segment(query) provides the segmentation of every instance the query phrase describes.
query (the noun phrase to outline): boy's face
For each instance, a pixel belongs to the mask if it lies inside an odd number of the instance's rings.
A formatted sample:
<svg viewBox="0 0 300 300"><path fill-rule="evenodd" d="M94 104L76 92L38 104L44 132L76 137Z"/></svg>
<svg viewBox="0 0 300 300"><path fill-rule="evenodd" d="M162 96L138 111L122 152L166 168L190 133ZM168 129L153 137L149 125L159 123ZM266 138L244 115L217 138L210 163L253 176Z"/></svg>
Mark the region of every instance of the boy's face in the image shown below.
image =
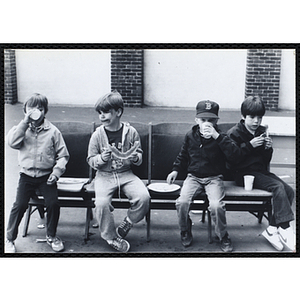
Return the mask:
<svg viewBox="0 0 300 300"><path fill-rule="evenodd" d="M196 123L199 125L201 133L202 131L203 133L204 128L208 125L215 126L217 123L218 119L216 118L209 118L203 117L205 118L195 118Z"/></svg>
<svg viewBox="0 0 300 300"><path fill-rule="evenodd" d="M100 111L99 114L99 118L102 124L106 127L111 127L118 124L120 120L121 114L122 114L120 109L117 110L111 109L107 112Z"/></svg>
<svg viewBox="0 0 300 300"><path fill-rule="evenodd" d="M39 126L43 121L45 116L45 112L44 107L34 106L26 106L26 114L31 113L32 113L31 123L35 125L35 126ZM40 112L40 115L37 120L36 118L35 120L34 116L35 115L34 111L37 110Z"/></svg>
<svg viewBox="0 0 300 300"><path fill-rule="evenodd" d="M246 115L246 117L243 117L243 118L245 122L244 124L248 131L254 133L260 125L262 121L262 116L258 116Z"/></svg>

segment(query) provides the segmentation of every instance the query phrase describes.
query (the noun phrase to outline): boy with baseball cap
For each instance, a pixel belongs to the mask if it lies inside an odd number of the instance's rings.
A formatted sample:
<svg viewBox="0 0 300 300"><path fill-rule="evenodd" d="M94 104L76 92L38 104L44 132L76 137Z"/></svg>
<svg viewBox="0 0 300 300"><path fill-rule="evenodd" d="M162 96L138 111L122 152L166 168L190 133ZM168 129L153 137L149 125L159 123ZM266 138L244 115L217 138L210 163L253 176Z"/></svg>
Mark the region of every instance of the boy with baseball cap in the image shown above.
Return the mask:
<svg viewBox="0 0 300 300"><path fill-rule="evenodd" d="M217 126L219 107L217 103L209 100L199 101L196 107L196 116L195 120L197 124L186 134L181 150L174 163L172 172L166 177L169 184L174 183L179 171L187 171L188 174L183 184L179 197L176 201L176 206L181 234L181 241L184 247L190 246L193 240L192 233L192 222L189 216L190 205L194 199L195 195L202 191L206 193L209 201L209 210L215 225L215 232L220 240L220 246L222 251L230 253L233 249L232 244L227 231L226 214L225 204L222 200L225 195L224 191L223 176L226 171L226 159L231 162L236 145L228 138L226 134L220 132Z"/></svg>

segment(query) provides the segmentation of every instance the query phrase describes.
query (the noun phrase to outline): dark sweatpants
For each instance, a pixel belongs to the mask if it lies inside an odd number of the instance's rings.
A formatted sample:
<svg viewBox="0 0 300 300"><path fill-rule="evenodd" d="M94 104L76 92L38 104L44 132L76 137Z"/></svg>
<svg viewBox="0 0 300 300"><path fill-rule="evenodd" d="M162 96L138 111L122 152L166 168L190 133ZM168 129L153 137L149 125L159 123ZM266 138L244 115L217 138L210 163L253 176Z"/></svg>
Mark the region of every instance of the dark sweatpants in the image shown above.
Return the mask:
<svg viewBox="0 0 300 300"><path fill-rule="evenodd" d="M60 212L60 208L58 202L57 187L56 183L52 185L47 185L47 180L49 175L44 176L36 178L21 173L20 176L17 191L16 200L13 205L10 215L7 228L7 234L6 238L11 241L13 241L17 238L19 225L22 219L24 214L28 207L28 203L30 199L37 189L38 189L45 200L45 203L47 215L47 235L54 237L56 233Z"/></svg>

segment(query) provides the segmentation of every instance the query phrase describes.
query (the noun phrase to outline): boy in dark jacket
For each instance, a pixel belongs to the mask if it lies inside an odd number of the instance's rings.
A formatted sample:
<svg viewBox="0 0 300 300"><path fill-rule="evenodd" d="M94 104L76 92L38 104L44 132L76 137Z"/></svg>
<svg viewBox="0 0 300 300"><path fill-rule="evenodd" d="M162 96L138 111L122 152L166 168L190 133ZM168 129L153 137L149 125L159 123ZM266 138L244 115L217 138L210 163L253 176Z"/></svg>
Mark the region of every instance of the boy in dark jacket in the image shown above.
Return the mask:
<svg viewBox="0 0 300 300"><path fill-rule="evenodd" d="M189 214L190 205L194 197L198 192L205 191L209 201L209 210L215 225L215 232L221 242L221 249L225 252L231 252L233 249L231 241L227 232L226 213L225 205L222 200L225 195L224 191L223 176L226 170L226 158L231 161L236 145L224 134L220 133L217 127L219 104L209 100L199 101L196 107L196 116L195 120L197 124L187 133L181 150L174 163L172 172L168 175L167 180L169 184L174 182L180 170L187 170L188 174L183 184L179 198L176 201L176 205L181 233L181 241L184 247L190 246L192 242L192 233L191 229L192 223Z"/></svg>
<svg viewBox="0 0 300 300"><path fill-rule="evenodd" d="M271 160L273 151L271 138L269 137L265 127L261 126L262 118L265 113L265 107L259 96L248 96L241 106L242 120L236 125L228 131L228 135L238 146L239 150L235 152L236 158L230 163L230 167L233 171L237 185L243 186L243 178L245 174L255 176L253 187L274 193L272 202L273 208L273 215L271 220L269 220L269 226L262 234L277 250L282 251L285 244L292 252L295 248L295 236L292 228L289 223L295 218L291 207L294 197L294 192L291 187L274 174L269 172L268 167Z"/></svg>

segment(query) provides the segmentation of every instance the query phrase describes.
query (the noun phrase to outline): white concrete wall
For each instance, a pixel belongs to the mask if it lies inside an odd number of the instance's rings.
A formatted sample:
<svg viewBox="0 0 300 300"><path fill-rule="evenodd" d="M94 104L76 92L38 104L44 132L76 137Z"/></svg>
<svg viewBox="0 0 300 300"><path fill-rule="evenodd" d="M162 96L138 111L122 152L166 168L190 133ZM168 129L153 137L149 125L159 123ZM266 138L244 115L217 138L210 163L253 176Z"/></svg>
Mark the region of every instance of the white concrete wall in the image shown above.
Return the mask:
<svg viewBox="0 0 300 300"><path fill-rule="evenodd" d="M279 101L279 108L282 109L295 110L296 103L295 90L295 72L296 74L295 65L295 49L282 49L281 70L280 80Z"/></svg>
<svg viewBox="0 0 300 300"><path fill-rule="evenodd" d="M145 50L144 57L145 68L144 69L144 97L146 105L155 106L195 107L198 101L206 99L214 100L219 103L221 109L240 109L240 105L244 98L245 88L246 64L247 50L242 49L236 50L159 50Z"/></svg>
<svg viewBox="0 0 300 300"><path fill-rule="evenodd" d="M94 105L98 98L102 95L110 91L110 50L79 50L16 50L17 79L18 89L18 98L20 102L24 102L25 98L36 92L43 94L48 98L50 104L79 105Z"/></svg>
<svg viewBox="0 0 300 300"><path fill-rule="evenodd" d="M144 94L145 104L151 106L184 107L195 107L196 103L203 99L210 99L219 102L221 109L239 109L244 98L247 49L235 50L206 50L202 49L196 50L156 50L145 50L144 57ZM100 96L110 91L110 50L54 50L16 50L16 54L18 89L18 98L21 103L25 98L35 92L45 94L51 104L74 105L93 105ZM279 98L279 108L295 110L295 57L293 49L282 49L280 93Z"/></svg>

